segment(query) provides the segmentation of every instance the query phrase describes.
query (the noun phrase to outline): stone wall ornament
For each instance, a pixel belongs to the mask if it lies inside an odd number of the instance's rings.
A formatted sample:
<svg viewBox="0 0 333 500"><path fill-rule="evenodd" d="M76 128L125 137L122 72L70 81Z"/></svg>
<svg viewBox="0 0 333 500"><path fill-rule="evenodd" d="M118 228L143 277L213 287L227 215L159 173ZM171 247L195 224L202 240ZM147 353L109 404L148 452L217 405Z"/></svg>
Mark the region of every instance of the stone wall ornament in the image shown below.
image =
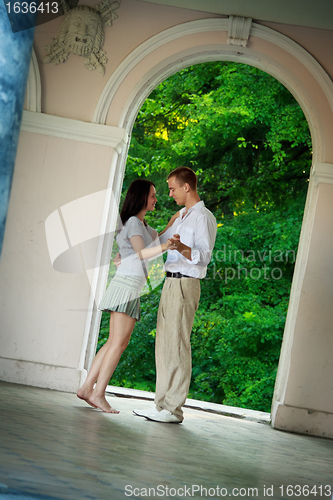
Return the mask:
<svg viewBox="0 0 333 500"><path fill-rule="evenodd" d="M87 70L93 70L97 69L103 76L105 72L105 64L107 63L106 52L102 50L104 43L104 26L112 26L113 21L119 17L114 11L120 7L121 0L112 1L110 0L104 0L98 4L94 8L86 5L80 5L66 12L64 21L62 23L55 38L44 49L49 53L43 59L43 63L52 63L56 65L66 61L70 53L85 57L84 63Z"/></svg>

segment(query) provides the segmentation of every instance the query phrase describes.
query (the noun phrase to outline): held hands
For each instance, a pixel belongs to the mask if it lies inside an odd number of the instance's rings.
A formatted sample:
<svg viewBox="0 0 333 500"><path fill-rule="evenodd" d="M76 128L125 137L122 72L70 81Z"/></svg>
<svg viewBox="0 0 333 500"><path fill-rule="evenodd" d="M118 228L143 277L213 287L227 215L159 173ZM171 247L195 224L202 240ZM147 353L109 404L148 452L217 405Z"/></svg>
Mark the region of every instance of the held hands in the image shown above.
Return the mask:
<svg viewBox="0 0 333 500"><path fill-rule="evenodd" d="M179 234L175 234L171 239L170 237L171 247L170 245L170 250L178 250L180 253L181 251L183 246L181 242L180 243L180 238Z"/></svg>
<svg viewBox="0 0 333 500"><path fill-rule="evenodd" d="M164 252L170 249L172 249L172 246L173 244L171 239L168 239L166 242L161 245L162 251Z"/></svg>
<svg viewBox="0 0 333 500"><path fill-rule="evenodd" d="M180 241L180 236L177 234L171 238L167 240L163 245L162 243L162 249L163 251L170 250L178 250L181 244Z"/></svg>
<svg viewBox="0 0 333 500"><path fill-rule="evenodd" d="M178 234L174 234L172 238L168 239L167 242L162 245L162 251L169 250L176 250L183 255L186 259L191 260L192 260L192 253L191 248L180 242L180 237Z"/></svg>
<svg viewBox="0 0 333 500"><path fill-rule="evenodd" d="M180 237L179 234L175 234L170 240L172 245L169 250L177 250L184 257L189 260L192 260L192 249L180 241Z"/></svg>

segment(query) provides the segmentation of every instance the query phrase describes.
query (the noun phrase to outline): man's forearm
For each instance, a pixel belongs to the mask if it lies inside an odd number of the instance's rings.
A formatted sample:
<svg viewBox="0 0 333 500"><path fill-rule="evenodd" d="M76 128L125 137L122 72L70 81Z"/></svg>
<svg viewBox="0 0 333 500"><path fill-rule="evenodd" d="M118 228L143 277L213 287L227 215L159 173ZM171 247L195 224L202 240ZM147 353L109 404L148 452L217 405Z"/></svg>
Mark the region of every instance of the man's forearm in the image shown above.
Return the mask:
<svg viewBox="0 0 333 500"><path fill-rule="evenodd" d="M181 243L182 250L180 252L186 259L191 260L192 260L192 249L189 247Z"/></svg>
<svg viewBox="0 0 333 500"><path fill-rule="evenodd" d="M186 259L191 260L192 260L192 249L184 244L180 242L177 242L177 248L176 248L181 255L183 255Z"/></svg>

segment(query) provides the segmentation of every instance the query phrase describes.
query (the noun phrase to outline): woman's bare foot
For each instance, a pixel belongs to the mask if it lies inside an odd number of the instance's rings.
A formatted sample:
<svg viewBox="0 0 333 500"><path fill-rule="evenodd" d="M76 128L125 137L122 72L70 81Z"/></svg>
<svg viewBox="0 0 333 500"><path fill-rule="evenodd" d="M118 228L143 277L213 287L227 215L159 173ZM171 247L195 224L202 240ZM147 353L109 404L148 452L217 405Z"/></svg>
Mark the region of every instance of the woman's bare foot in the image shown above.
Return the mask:
<svg viewBox="0 0 333 500"><path fill-rule="evenodd" d="M95 408L97 408L97 406L93 404L90 400L91 394L92 394L92 390L88 391L83 386L78 390L77 395L77 397L85 401L91 406Z"/></svg>
<svg viewBox="0 0 333 500"><path fill-rule="evenodd" d="M120 412L119 411L111 407L104 396L98 397L100 396L92 395L89 400L90 404L91 404L100 409L104 412L117 414Z"/></svg>

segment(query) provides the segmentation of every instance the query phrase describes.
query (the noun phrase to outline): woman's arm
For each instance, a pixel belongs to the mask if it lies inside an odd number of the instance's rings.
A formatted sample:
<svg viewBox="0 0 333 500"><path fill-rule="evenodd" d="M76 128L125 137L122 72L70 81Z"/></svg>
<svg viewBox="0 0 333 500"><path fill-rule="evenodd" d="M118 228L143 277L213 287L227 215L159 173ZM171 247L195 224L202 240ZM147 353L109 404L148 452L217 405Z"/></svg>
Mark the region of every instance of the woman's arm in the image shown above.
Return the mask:
<svg viewBox="0 0 333 500"><path fill-rule="evenodd" d="M159 237L160 236L164 233L165 233L166 230L169 229L176 219L180 216L180 212L179 211L173 215L170 219L167 225L164 229L164 230L159 233Z"/></svg>
<svg viewBox="0 0 333 500"><path fill-rule="evenodd" d="M145 260L153 258L165 252L172 245L171 240L167 240L167 242L159 245L147 247L145 249L143 237L136 235L129 238L134 250L137 254L138 258L141 260Z"/></svg>

